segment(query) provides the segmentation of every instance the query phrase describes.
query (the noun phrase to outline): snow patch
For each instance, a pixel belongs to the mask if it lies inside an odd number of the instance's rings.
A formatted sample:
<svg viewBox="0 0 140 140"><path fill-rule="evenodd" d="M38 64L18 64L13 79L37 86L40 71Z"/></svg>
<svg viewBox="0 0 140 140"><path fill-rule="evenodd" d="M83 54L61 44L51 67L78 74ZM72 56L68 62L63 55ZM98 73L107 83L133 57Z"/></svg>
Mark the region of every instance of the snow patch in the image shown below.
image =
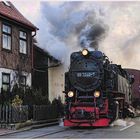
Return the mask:
<svg viewBox="0 0 140 140"><path fill-rule="evenodd" d="M64 126L64 123L62 117L59 121L59 126Z"/></svg>
<svg viewBox="0 0 140 140"><path fill-rule="evenodd" d="M126 121L122 119L117 119L119 120L115 120L110 126L127 126L127 122Z"/></svg>

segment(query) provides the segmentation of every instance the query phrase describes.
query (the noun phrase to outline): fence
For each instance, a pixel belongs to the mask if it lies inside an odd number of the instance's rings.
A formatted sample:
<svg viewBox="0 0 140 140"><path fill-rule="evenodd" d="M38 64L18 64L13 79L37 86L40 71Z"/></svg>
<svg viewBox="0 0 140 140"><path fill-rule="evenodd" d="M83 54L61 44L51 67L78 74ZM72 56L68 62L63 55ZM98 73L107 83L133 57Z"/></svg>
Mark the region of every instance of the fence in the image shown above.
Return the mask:
<svg viewBox="0 0 140 140"><path fill-rule="evenodd" d="M7 123L12 123L23 122L28 120L28 106L26 105L22 106L18 106L14 107L10 105L0 105L0 121L1 125L3 123L9 124Z"/></svg>
<svg viewBox="0 0 140 140"><path fill-rule="evenodd" d="M33 120L37 121L40 120L45 120L54 119L58 117L58 114L57 107L52 105L39 105L41 106L34 105L33 108Z"/></svg>
<svg viewBox="0 0 140 140"><path fill-rule="evenodd" d="M49 104L51 105L39 105L27 106L29 105L15 106L16 107L9 105L0 105L0 123L2 127L2 124L6 124L15 123L24 122L28 120L29 119L33 119L35 121L46 120L55 119L59 117L60 113L60 111L57 105Z"/></svg>

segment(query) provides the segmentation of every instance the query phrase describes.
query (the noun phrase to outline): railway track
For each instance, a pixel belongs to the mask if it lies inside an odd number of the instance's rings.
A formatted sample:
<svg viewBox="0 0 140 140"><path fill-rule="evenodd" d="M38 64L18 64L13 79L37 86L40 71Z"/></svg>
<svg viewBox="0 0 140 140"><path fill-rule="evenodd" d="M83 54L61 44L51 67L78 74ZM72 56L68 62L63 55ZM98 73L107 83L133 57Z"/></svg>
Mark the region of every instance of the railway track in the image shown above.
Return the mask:
<svg viewBox="0 0 140 140"><path fill-rule="evenodd" d="M53 127L48 127L36 129L27 130L19 132L8 134L6 134L2 136L0 136L0 138L24 138L35 139L43 137L50 135L51 135L67 131L69 130L70 132L70 128L63 128L59 126L55 126Z"/></svg>
<svg viewBox="0 0 140 140"><path fill-rule="evenodd" d="M31 137L29 138L33 139L36 139L50 135L51 135L63 132L68 131L70 131L70 128L66 128L66 129L52 132L48 133L41 134L37 136Z"/></svg>

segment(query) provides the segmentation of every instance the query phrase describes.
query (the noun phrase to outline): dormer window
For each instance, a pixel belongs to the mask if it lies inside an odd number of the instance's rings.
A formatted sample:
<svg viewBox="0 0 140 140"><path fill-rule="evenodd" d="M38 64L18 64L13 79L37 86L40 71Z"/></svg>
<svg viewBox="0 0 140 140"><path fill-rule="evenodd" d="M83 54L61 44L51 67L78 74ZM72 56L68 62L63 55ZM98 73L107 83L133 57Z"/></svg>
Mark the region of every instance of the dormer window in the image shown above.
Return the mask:
<svg viewBox="0 0 140 140"><path fill-rule="evenodd" d="M19 52L23 54L27 54L27 33L22 31L20 31L19 34Z"/></svg>
<svg viewBox="0 0 140 140"><path fill-rule="evenodd" d="M10 50L11 50L11 26L4 24L2 26L2 45L3 49Z"/></svg>
<svg viewBox="0 0 140 140"><path fill-rule="evenodd" d="M6 6L11 7L11 6L8 1L3 1L3 2Z"/></svg>

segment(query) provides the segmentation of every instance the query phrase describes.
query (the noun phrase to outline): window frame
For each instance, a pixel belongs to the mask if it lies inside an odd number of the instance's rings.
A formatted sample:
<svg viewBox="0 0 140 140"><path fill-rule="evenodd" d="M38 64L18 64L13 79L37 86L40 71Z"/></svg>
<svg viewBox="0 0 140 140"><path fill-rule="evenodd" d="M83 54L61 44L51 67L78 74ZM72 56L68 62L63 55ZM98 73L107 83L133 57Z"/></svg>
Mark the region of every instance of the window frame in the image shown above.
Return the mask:
<svg viewBox="0 0 140 140"><path fill-rule="evenodd" d="M21 75L20 78L20 86L25 90L26 89L27 77L25 75ZM22 84L21 81L22 78L25 78L25 84Z"/></svg>
<svg viewBox="0 0 140 140"><path fill-rule="evenodd" d="M27 55L28 53L28 36L27 32L23 30L19 30L19 53L23 55ZM26 53L21 52L20 49L20 41L22 41L26 42ZM26 33L26 38L24 38L20 37L20 32Z"/></svg>
<svg viewBox="0 0 140 140"><path fill-rule="evenodd" d="M4 50L8 52L11 52L12 50L12 26L10 24L3 22L1 25L1 30L2 34L1 38L2 50ZM3 44L3 35L5 35L9 37L10 37L10 50L9 48L5 48ZM4 31L3 30L3 25L10 27L11 32L9 33L8 33Z"/></svg>
<svg viewBox="0 0 140 140"><path fill-rule="evenodd" d="M2 89L4 84L5 85L9 86L8 88L10 89L10 85L11 87L10 82L10 73L6 73L2 72ZM3 77L4 75L9 77L9 83L5 82L4 83ZM4 89L3 88L3 90L4 90Z"/></svg>

